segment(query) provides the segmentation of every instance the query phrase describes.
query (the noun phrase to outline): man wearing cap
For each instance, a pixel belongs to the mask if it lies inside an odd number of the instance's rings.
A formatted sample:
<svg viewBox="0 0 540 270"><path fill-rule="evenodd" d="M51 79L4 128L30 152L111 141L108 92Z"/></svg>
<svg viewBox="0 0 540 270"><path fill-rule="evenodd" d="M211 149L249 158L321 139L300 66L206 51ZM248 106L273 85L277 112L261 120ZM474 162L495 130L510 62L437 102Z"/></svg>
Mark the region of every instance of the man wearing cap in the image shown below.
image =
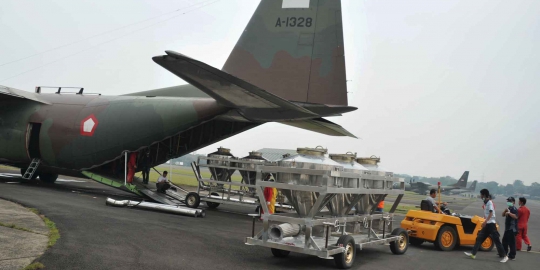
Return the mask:
<svg viewBox="0 0 540 270"><path fill-rule="evenodd" d="M507 208L503 211L502 216L505 217L505 231L503 237L502 243L505 253L510 260L515 260L516 252L516 239L515 237L518 231L517 228L518 211L514 204L515 204L515 200L512 196L507 199Z"/></svg>

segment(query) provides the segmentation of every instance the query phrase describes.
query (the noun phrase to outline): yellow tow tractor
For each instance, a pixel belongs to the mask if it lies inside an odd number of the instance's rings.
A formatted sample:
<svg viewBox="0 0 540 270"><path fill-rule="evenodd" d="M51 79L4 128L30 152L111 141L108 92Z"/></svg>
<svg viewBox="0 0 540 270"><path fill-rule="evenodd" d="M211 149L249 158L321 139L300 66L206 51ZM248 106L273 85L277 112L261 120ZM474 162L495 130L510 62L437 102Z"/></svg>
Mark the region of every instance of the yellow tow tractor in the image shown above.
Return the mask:
<svg viewBox="0 0 540 270"><path fill-rule="evenodd" d="M426 242L432 242L438 250L447 251L453 250L456 246L469 245L474 245L476 240L476 236L481 229L481 225L485 219L478 216L468 216L455 213L449 215L442 212L434 212L434 207L429 201L423 200L420 206L421 210L409 210L405 218L401 223L401 227L409 232L409 240L411 245L418 246ZM491 251L495 245L489 236L482 244L480 248L481 251ZM439 205L441 206L440 183L439 181L438 186Z"/></svg>

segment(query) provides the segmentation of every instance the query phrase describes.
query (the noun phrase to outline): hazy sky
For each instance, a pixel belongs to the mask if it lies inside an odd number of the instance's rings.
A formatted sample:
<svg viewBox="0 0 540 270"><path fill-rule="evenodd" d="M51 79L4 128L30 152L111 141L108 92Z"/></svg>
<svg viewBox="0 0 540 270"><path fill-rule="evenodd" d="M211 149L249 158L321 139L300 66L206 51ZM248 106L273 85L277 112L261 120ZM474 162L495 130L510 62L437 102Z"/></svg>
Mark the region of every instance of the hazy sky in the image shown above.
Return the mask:
<svg viewBox="0 0 540 270"><path fill-rule="evenodd" d="M344 31L349 97L349 105L359 107L357 111L332 119L362 139L326 136L274 123L264 125L201 150L206 154L219 146L230 147L236 156L246 155L248 151L263 148L287 148L325 146L333 153L356 152L361 156L372 155L381 156L384 168L399 173L427 176L460 176L465 169L471 171L470 180L494 180L504 184L520 178L527 184L540 180L538 173L540 158L540 90L540 1L430 1L373 1L343 0ZM85 91L114 95L184 84L181 80L153 62L150 57L162 54L166 50L174 50L218 67L222 66L259 2L255 0L155 0L149 1L115 0L72 1L68 0L3 0L0 9L0 84L31 91L38 85L85 87ZM20 61L3 65L60 46L64 47Z"/></svg>

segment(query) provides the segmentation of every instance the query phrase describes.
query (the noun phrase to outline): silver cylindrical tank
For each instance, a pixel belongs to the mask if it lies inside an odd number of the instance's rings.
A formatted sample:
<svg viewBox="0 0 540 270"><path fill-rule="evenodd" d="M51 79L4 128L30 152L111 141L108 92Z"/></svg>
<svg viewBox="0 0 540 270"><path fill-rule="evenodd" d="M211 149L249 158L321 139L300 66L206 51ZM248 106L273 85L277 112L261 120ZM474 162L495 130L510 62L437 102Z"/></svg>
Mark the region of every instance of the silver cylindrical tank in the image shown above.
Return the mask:
<svg viewBox="0 0 540 270"><path fill-rule="evenodd" d="M379 201L384 199L386 195L380 194L365 194L360 200L356 206L355 206L357 214L369 214L377 205ZM382 176L391 175L391 173L387 172L379 166L380 161L381 161L380 157L373 156L369 157L364 157L356 158L356 162L360 164L370 171ZM363 180L361 184L365 187L375 189L384 189L386 182L381 180ZM393 187L391 185L390 187L385 188L390 189Z"/></svg>
<svg viewBox="0 0 540 270"><path fill-rule="evenodd" d="M256 172L251 170L255 170L256 166L264 164L265 161L267 161L262 155L262 153L254 151L250 152L249 151L249 155L240 159L240 161L245 161L254 162L252 163L238 163L238 167L243 169L239 169L239 171L245 183L248 184L255 185L256 181ZM245 169L249 169L250 170L245 170ZM263 175L263 179L265 178Z"/></svg>
<svg viewBox="0 0 540 270"><path fill-rule="evenodd" d="M360 188L361 178L362 174L366 171L366 168L356 162L355 163L356 154L349 152L345 154L330 154L329 157L336 162L343 166L345 172L349 172L358 174L358 178L342 178L338 180L341 187L346 188ZM355 194L337 194L329 203L327 206L332 216L343 216L348 215L349 211L355 206L351 205L354 203L355 196L362 196Z"/></svg>
<svg viewBox="0 0 540 270"><path fill-rule="evenodd" d="M326 157L327 149L320 147L315 148L297 148L297 155L286 157L278 162L278 166L285 167L303 169L336 170L343 170L343 167L338 163ZM285 189L281 191L287 198L289 202L295 209L299 216L304 217L308 215L312 208L319 194L315 192ZM334 182L326 183L327 179L322 176L302 174L298 173L277 173L276 182L295 185L316 186L333 186ZM318 213L321 209L325 207L328 202L336 194L330 194L325 197L323 202L315 212Z"/></svg>
<svg viewBox="0 0 540 270"><path fill-rule="evenodd" d="M219 146L218 151L208 154L208 157L220 159L221 160L207 160L207 164L212 165L225 166L234 167L235 165L234 161L235 157L231 153L230 149L221 147ZM235 170L236 169L232 169L214 168L210 167L209 169L214 180L223 181L229 181L231 177ZM223 185L218 185L221 186Z"/></svg>

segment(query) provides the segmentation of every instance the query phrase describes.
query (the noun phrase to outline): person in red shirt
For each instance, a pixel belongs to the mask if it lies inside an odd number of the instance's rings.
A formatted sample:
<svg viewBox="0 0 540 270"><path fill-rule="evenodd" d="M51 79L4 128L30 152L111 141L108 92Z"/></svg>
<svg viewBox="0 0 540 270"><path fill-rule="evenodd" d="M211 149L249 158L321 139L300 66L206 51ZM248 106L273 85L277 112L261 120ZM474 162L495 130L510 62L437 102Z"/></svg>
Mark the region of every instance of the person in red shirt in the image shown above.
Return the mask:
<svg viewBox="0 0 540 270"><path fill-rule="evenodd" d="M129 155L127 167L128 167L127 180L127 182L131 184L133 181L133 179L137 165L136 158L137 160L137 152L134 152Z"/></svg>
<svg viewBox="0 0 540 270"><path fill-rule="evenodd" d="M530 213L529 209L525 206L527 201L525 197L520 197L519 199L519 203L520 207L518 210L518 233L516 237L516 250L520 252L522 245L522 241L524 241L528 246L527 251L531 251L532 247L529 239L527 235L527 224L529 219Z"/></svg>

